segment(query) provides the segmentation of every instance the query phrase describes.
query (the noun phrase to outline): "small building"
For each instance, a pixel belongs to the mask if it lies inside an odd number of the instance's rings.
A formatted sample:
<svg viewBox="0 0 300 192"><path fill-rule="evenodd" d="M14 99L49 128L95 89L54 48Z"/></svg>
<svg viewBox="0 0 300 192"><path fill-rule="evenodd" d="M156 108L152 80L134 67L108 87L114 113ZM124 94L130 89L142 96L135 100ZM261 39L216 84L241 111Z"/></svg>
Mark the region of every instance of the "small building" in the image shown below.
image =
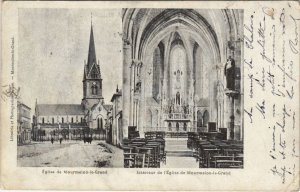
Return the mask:
<svg viewBox="0 0 300 192"><path fill-rule="evenodd" d="M30 112L31 114L31 108L19 101L17 103L17 144L20 145L27 144L31 142L31 118Z"/></svg>
<svg viewBox="0 0 300 192"><path fill-rule="evenodd" d="M114 145L119 146L122 141L123 136L122 125L122 95L121 90L117 89L119 88L117 86L116 92L112 97L111 101L113 104L111 116L111 143Z"/></svg>

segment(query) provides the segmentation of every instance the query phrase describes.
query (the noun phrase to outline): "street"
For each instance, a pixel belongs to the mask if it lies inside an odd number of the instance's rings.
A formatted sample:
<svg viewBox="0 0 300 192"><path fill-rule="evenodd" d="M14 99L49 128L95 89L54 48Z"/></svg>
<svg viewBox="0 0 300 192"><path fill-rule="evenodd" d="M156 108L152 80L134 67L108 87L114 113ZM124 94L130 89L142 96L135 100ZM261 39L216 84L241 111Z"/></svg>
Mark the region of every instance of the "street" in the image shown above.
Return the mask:
<svg viewBox="0 0 300 192"><path fill-rule="evenodd" d="M116 147L108 144L103 141L97 141L93 140L92 144L85 143L82 141L64 141L60 145L58 141L53 144L49 141L45 142L33 143L28 145L18 146L18 166L25 167L123 167L123 151Z"/></svg>

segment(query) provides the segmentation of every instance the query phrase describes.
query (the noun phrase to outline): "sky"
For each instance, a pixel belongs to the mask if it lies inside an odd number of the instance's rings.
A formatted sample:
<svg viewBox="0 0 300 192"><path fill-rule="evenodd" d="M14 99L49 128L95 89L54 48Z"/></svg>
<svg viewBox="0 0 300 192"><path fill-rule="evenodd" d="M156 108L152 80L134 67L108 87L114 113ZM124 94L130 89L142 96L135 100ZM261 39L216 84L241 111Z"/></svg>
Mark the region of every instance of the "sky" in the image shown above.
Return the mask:
<svg viewBox="0 0 300 192"><path fill-rule="evenodd" d="M121 89L122 81L122 39L121 35L122 29L121 9L34 9L19 9L19 15L18 58L18 85L21 90L20 94L22 102L32 108L32 113L34 113L34 106L36 98L39 104L80 104L83 96L82 84L84 63L88 56L88 51L91 23L92 19L96 52L96 56L100 63L100 68L103 81L103 95L105 103L109 103L112 96L116 89L117 83Z"/></svg>

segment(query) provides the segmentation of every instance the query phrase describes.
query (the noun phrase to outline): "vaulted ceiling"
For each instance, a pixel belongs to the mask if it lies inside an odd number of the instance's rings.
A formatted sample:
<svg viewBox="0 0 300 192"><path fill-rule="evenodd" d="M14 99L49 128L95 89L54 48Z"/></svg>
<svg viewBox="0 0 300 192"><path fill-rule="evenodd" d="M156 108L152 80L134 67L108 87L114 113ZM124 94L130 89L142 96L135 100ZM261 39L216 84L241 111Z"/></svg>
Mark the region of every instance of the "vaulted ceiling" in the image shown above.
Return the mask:
<svg viewBox="0 0 300 192"><path fill-rule="evenodd" d="M202 47L204 47L210 51L214 56L216 61L221 62L226 61L225 54L228 41L234 41L241 38L243 26L241 24L243 19L241 10L213 10L205 9L207 10L197 9L123 9L123 39L132 45L132 59L143 60L143 59L147 53L149 47L152 48L157 46L161 41L165 41L174 34L174 30L178 32L186 44L191 47L197 42Z"/></svg>

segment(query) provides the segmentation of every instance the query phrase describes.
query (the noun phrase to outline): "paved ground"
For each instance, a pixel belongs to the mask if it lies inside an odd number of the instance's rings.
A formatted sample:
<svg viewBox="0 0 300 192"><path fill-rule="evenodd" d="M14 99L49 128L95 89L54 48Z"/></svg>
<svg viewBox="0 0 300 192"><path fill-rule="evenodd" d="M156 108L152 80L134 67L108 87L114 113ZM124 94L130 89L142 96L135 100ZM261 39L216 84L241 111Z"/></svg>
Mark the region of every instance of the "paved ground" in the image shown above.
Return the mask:
<svg viewBox="0 0 300 192"><path fill-rule="evenodd" d="M51 142L33 143L29 145L18 146L18 166L31 167L46 167L44 166L53 167L123 167L123 154L122 150L111 145L107 144L103 141L93 141L91 145L86 143L85 145L83 141L64 141L61 145L57 142L52 145Z"/></svg>
<svg viewBox="0 0 300 192"><path fill-rule="evenodd" d="M82 141L63 141L63 143L56 142L52 145L48 140L47 142L33 143L29 145L18 146L18 166L31 167L105 167L116 167L123 168L123 151L116 147L108 144L103 141L94 141L90 144L86 144ZM182 152L182 154L175 154L167 155L166 164L161 163L161 168L200 168L194 157L185 157L183 151L187 152L186 139L168 139L166 142L166 149L169 151L173 151Z"/></svg>

